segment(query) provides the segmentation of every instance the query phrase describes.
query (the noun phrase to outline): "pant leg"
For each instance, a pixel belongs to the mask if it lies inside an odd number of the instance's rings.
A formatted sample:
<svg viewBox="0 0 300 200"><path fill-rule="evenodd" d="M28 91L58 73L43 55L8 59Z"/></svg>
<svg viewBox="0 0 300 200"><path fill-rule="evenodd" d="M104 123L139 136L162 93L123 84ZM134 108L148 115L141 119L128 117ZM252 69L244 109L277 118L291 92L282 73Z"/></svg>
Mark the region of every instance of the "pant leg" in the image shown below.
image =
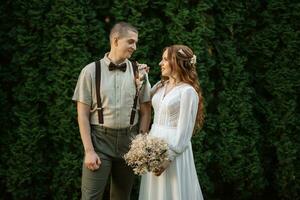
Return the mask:
<svg viewBox="0 0 300 200"><path fill-rule="evenodd" d="M83 164L82 173L82 184L81 188L82 192L82 196L81 199L84 200L101 200L103 196L107 182L109 176L111 171L112 163L111 159L104 158L99 155L101 160L101 164L98 170L92 171L89 169Z"/></svg>
<svg viewBox="0 0 300 200"><path fill-rule="evenodd" d="M107 183L108 178L111 172L112 160L114 156L115 142L115 136L112 134L108 134L105 130L100 127L96 126L91 126L91 137L94 148L101 160L101 164L98 170L94 171L89 170L83 163L82 174L82 188L81 186L82 194L82 200L90 200L94 199L101 200L103 196Z"/></svg>
<svg viewBox="0 0 300 200"><path fill-rule="evenodd" d="M115 160L112 162L111 177L111 182L110 199L113 200L130 200L130 196L132 188L134 181L134 174L131 168L127 165L123 159L118 159L120 160Z"/></svg>
<svg viewBox="0 0 300 200"><path fill-rule="evenodd" d="M119 159L115 159L112 161L111 178L111 188L110 192L111 200L130 200L130 196L134 181L134 174L132 168L127 165L123 157L125 153L129 151L130 144L133 137L137 134L138 130L139 129L136 125L133 129L128 132L119 132L117 136L116 145L116 152L119 156Z"/></svg>

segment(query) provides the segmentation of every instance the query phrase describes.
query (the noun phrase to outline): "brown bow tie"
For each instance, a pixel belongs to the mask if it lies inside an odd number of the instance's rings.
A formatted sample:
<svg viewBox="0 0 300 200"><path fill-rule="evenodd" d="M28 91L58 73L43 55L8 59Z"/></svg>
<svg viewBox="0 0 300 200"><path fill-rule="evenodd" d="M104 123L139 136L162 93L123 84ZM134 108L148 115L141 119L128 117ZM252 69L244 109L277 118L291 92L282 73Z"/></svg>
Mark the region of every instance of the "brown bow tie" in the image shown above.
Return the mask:
<svg viewBox="0 0 300 200"><path fill-rule="evenodd" d="M110 62L109 67L108 65L109 71L118 70L120 70L124 72L126 71L126 63L124 63L119 65L113 64L115 63Z"/></svg>

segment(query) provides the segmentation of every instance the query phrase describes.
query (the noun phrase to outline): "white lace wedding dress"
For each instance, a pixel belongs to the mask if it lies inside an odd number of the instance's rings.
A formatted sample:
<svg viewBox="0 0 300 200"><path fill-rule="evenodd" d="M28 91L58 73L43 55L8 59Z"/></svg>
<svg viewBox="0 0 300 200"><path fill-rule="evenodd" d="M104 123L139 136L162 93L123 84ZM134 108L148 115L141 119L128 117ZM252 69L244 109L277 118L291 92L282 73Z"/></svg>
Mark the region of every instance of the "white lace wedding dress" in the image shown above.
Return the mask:
<svg viewBox="0 0 300 200"><path fill-rule="evenodd" d="M170 165L160 176L156 176L152 173L148 173L142 176L139 196L139 200L202 200L203 198L198 179L195 167L191 142L191 138L193 131L197 112L198 100L198 96L193 87L187 84L180 84L172 89L169 93L165 94L166 86L159 88L152 99L152 105L154 109L154 121L149 134L165 139L168 142L170 150L170 157L173 160Z"/></svg>

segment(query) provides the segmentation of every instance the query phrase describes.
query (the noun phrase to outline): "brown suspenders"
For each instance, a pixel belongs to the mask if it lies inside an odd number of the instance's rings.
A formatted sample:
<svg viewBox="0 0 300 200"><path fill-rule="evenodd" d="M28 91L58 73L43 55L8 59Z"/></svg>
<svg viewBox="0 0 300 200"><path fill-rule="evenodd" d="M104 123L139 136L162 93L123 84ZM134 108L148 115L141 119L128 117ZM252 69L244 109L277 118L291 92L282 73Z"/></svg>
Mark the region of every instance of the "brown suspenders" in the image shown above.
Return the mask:
<svg viewBox="0 0 300 200"><path fill-rule="evenodd" d="M103 110L101 98L100 93L101 74L101 64L100 60L99 60L95 62L96 80L96 90L97 104L97 108L98 114L99 124L102 125L104 124L103 117ZM136 82L135 81L136 93L134 99L133 106L131 111L130 122L130 127L132 127L134 122L134 120L136 113L137 102L139 93L138 90ZM138 68L136 62L132 61L130 61L133 67L135 79L137 78L138 74Z"/></svg>
<svg viewBox="0 0 300 200"><path fill-rule="evenodd" d="M131 111L130 122L130 126L132 127L136 113L137 102L139 93L136 81L133 82L135 82L136 92L134 99L133 106ZM137 62L131 61L132 66L134 71L134 79L135 81L138 77L138 67L136 63Z"/></svg>
<svg viewBox="0 0 300 200"><path fill-rule="evenodd" d="M100 93L101 74L101 65L100 61L96 61L95 63L96 68L95 72L96 70L96 91L97 103L98 119L100 125L103 125L103 111L101 98Z"/></svg>

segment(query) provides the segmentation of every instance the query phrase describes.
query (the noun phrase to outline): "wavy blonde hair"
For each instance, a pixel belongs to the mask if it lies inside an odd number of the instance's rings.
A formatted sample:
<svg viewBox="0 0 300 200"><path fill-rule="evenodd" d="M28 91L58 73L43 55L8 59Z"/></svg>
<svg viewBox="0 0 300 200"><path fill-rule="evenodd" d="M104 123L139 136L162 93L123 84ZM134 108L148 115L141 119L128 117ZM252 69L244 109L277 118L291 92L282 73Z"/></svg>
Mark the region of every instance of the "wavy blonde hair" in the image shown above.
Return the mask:
<svg viewBox="0 0 300 200"><path fill-rule="evenodd" d="M202 94L202 90L198 79L198 75L196 69L196 64L194 61L195 57L193 51L188 46L182 45L174 45L166 47L163 51L163 52L167 51L167 58L171 69L171 73L174 73L172 72L178 73L179 80L190 85L195 89L197 93L199 98L197 115L196 122L196 128L200 128L203 126L204 120L204 100ZM162 79L160 85L164 85L164 82L169 79L166 77L162 77Z"/></svg>

